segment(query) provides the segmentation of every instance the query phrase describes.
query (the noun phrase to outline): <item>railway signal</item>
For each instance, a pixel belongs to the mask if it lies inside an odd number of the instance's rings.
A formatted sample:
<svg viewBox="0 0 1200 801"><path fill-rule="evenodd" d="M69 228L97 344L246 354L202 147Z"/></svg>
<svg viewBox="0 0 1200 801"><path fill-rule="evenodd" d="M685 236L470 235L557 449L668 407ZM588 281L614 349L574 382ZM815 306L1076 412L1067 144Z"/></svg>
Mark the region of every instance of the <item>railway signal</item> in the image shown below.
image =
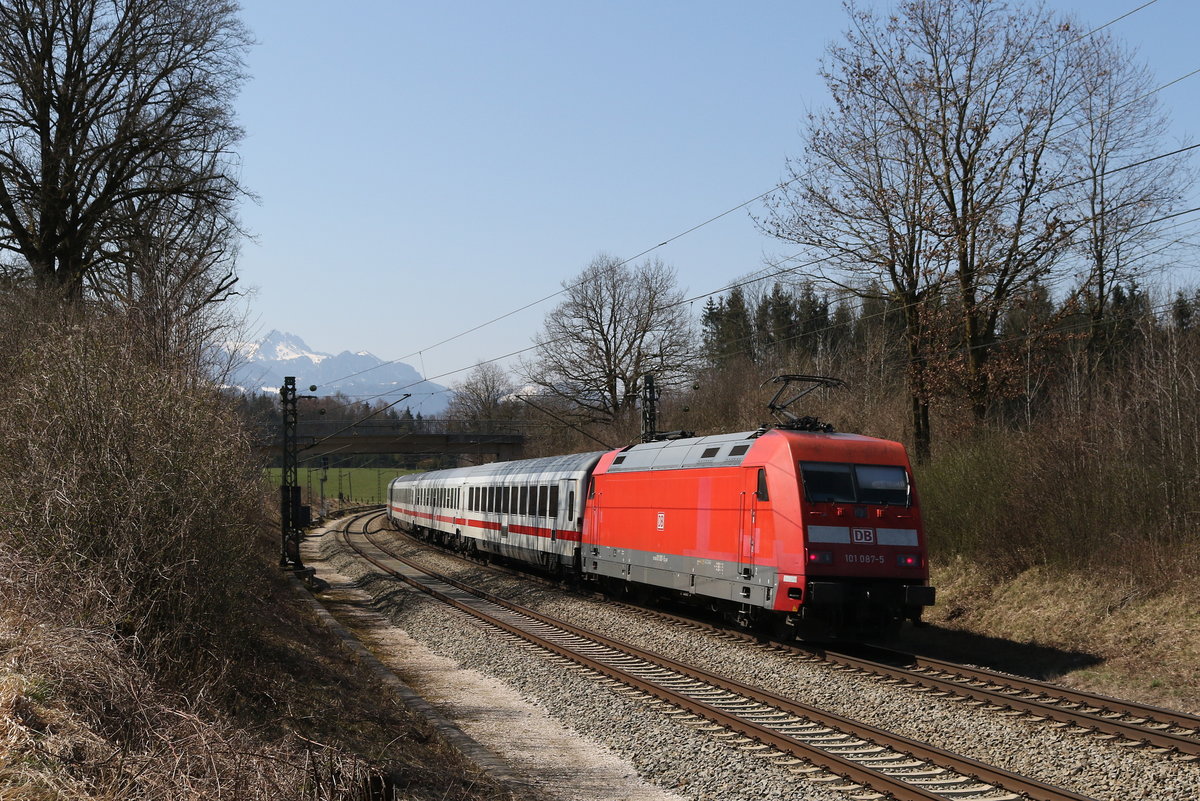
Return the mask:
<svg viewBox="0 0 1200 801"><path fill-rule="evenodd" d="M298 450L296 433L298 417L297 402L298 398L316 398L311 395L297 395L295 377L287 376L280 390L282 418L282 441L283 463L280 491L281 547L281 568L291 565L298 570L304 567L298 550L302 530L307 521L303 520L297 465L297 454ZM309 391L317 390L314 384Z"/></svg>

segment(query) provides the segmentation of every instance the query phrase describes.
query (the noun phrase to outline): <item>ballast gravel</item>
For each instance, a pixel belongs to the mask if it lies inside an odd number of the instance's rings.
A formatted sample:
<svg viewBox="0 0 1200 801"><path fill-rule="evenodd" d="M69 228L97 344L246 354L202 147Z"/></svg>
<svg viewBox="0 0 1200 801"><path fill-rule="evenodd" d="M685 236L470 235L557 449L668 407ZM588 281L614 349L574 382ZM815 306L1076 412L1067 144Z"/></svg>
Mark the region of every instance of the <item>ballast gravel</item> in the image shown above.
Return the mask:
<svg viewBox="0 0 1200 801"><path fill-rule="evenodd" d="M387 535L397 552L531 609L831 712L912 738L1102 801L1200 799L1200 761L1180 761L1141 747L1125 747L1094 735L982 709L965 702L889 685L877 679L709 632L657 620L624 608L485 570L396 535ZM643 778L684 798L700 800L803 799L844 801L853 794L829 788L845 783L821 774L801 774L672 720L651 699L641 698L626 688L599 683L569 663L495 631L420 594L401 589L398 581L342 550L334 536L328 534L312 544L333 569L354 578L375 600L376 608L413 639L464 668L496 678L567 727L631 763Z"/></svg>

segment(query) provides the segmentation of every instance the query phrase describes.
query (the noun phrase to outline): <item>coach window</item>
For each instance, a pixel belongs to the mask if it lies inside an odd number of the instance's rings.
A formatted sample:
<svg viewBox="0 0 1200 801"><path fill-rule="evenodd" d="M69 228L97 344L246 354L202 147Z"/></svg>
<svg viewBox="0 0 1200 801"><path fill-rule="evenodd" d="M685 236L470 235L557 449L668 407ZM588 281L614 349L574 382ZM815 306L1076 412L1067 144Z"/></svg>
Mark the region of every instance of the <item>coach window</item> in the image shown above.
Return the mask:
<svg viewBox="0 0 1200 801"><path fill-rule="evenodd" d="M528 516L535 516L537 512L537 497L538 491L536 485L528 487L529 494L525 509Z"/></svg>
<svg viewBox="0 0 1200 801"><path fill-rule="evenodd" d="M557 517L558 513L559 490L558 486L551 486L549 493L549 515L552 517Z"/></svg>
<svg viewBox="0 0 1200 801"><path fill-rule="evenodd" d="M522 510L519 504L519 488L514 486L510 488L510 509L513 514L520 514Z"/></svg>
<svg viewBox="0 0 1200 801"><path fill-rule="evenodd" d="M529 490L528 486L522 486L520 489L520 495L518 509L521 514L528 514L528 505Z"/></svg>
<svg viewBox="0 0 1200 801"><path fill-rule="evenodd" d="M548 499L548 486L539 486L538 491L538 515L543 517L547 515Z"/></svg>

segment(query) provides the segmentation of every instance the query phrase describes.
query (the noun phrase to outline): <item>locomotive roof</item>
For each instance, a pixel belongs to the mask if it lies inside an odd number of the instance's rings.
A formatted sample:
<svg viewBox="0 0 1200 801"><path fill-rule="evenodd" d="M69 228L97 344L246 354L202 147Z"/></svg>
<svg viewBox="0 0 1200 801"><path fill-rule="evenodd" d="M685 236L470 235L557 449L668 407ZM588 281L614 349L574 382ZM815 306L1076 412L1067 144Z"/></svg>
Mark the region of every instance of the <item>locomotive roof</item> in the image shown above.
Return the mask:
<svg viewBox="0 0 1200 801"><path fill-rule="evenodd" d="M721 434L692 438L658 441L631 446L616 456L606 472L611 473L684 468L706 466L736 466L741 464L759 432L741 432L730 434Z"/></svg>
<svg viewBox="0 0 1200 801"><path fill-rule="evenodd" d="M860 442L875 442L876 440L856 434L801 432L779 429L770 429L765 432L761 430L646 443L630 446L617 455L605 472L612 473L691 468L741 466L754 442L761 437L773 436L818 438L824 440L846 440Z"/></svg>

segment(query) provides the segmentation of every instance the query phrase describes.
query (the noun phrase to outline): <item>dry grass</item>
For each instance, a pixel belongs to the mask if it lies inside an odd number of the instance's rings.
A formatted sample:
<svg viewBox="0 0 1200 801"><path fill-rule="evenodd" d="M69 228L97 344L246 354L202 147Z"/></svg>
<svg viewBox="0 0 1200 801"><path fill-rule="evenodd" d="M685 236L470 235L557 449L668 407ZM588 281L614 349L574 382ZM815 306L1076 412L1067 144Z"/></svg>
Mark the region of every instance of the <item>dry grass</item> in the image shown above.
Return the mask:
<svg viewBox="0 0 1200 801"><path fill-rule="evenodd" d="M938 603L925 617L932 627L912 632L917 643L944 653L947 657L995 667L1102 694L1200 714L1200 595L1193 581L1185 580L1152 592L1131 581L1120 582L1092 574L1063 572L1036 567L1002 580L965 559L953 559L935 567L932 579L939 591Z"/></svg>
<svg viewBox="0 0 1200 801"><path fill-rule="evenodd" d="M154 678L111 633L54 627L9 611L0 622L0 799L164 799L295 799L299 801L370 801L379 800L478 801L516 798L486 778L376 684L373 675L359 666L297 600L276 570L261 574L261 607L238 660L190 686L169 686Z"/></svg>
<svg viewBox="0 0 1200 801"><path fill-rule="evenodd" d="M261 469L230 405L187 360L172 360L131 333L124 319L110 313L59 307L13 293L0 298L0 462L0 801L16 799L162 799L294 799L298 801L413 799L478 801L506 796L455 758L400 707L383 700L369 677L299 608L275 566L277 540L261 531Z"/></svg>

